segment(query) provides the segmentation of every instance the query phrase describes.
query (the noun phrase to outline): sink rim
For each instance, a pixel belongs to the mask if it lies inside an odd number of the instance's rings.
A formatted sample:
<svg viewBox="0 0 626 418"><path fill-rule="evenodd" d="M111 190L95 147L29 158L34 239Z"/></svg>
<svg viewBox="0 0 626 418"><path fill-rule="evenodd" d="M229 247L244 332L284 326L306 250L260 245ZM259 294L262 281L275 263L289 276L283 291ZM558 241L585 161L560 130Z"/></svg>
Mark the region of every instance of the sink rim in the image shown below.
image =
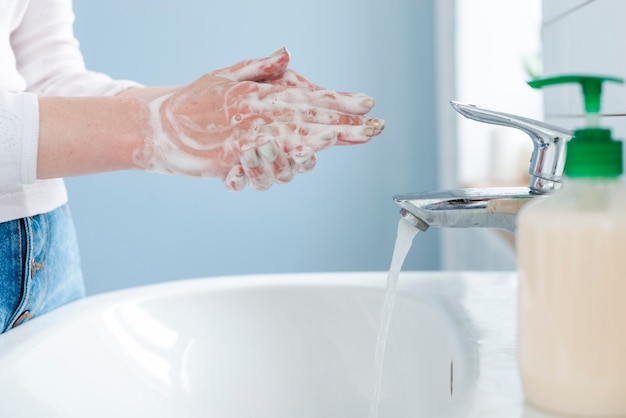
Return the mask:
<svg viewBox="0 0 626 418"><path fill-rule="evenodd" d="M452 303L471 317L468 323L475 338L478 351L476 359L480 368L475 384L476 391L468 417L519 416L523 399L519 387L516 365L514 320L492 314L503 311L510 312L514 307L516 299L516 274L511 272L470 272L402 271L398 286L398 295L410 293L417 288L428 291L434 297ZM86 310L99 311L121 301L140 301L206 288L213 291L288 286L292 288L316 286L343 286L384 291L387 272L364 272L335 272L291 273L204 277L147 285L90 296L30 321L0 336L0 361L15 350L35 344L60 326L66 326L60 319L66 317L74 321L88 320L80 315ZM506 374L502 369L502 359L506 360ZM502 391L502 395L494 397L494 390ZM459 290L463 290L465 294L460 296Z"/></svg>
<svg viewBox="0 0 626 418"><path fill-rule="evenodd" d="M291 287L340 285L368 289L385 289L388 271L366 271L352 272L322 272L272 273L197 277L131 287L123 289L91 295L64 305L44 315L34 318L23 324L0 335L0 359L7 346L27 339L29 334L34 334L56 326L56 318L67 315L74 321L79 315L72 315L83 310L101 309L105 306L123 300L127 301L134 300L138 301L187 292L191 289L216 291L223 290L235 290L241 288L270 287L287 285ZM398 294L406 293L418 286L444 294L460 280L466 280L476 276L475 272L409 271L402 271L398 284Z"/></svg>

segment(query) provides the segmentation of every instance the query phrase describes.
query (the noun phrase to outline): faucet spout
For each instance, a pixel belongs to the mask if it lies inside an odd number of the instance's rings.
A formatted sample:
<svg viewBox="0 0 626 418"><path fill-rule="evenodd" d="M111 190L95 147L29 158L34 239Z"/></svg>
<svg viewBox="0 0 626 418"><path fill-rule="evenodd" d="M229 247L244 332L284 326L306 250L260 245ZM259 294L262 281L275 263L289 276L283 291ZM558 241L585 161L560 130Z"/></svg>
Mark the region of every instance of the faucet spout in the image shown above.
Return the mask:
<svg viewBox="0 0 626 418"><path fill-rule="evenodd" d="M537 194L546 193L560 188L565 162L565 150L566 144L574 135L573 131L548 124L544 122L502 112L487 109L474 105L451 101L451 106L459 113L467 118L485 123L515 128L528 134L533 142L533 151L528 172L531 176L530 189Z"/></svg>
<svg viewBox="0 0 626 418"><path fill-rule="evenodd" d="M520 209L534 198L539 198L560 187L565 164L565 143L574 136L572 131L520 116L490 110L477 106L451 101L452 107L463 116L481 122L515 128L521 130L529 135L533 142L534 147L529 170L531 180L529 188L476 188L418 193L394 196L395 202L402 208L400 212L402 217L417 228L424 231L430 227L477 228L494 228L515 232L516 217Z"/></svg>
<svg viewBox="0 0 626 418"><path fill-rule="evenodd" d="M478 189L474 188L420 193L394 196L394 200L401 208L401 216L424 232L429 227L477 228L475 227L503 229L514 232L516 217L521 207L533 199L542 196L535 193L529 188L492 188Z"/></svg>

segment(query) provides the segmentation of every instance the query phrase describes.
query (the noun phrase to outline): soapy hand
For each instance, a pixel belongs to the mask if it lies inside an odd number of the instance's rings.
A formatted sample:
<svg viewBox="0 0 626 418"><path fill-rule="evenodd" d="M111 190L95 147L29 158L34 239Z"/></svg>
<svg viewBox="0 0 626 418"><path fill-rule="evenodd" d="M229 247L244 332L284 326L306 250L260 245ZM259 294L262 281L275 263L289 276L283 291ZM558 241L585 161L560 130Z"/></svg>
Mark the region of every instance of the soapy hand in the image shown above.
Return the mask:
<svg viewBox="0 0 626 418"><path fill-rule="evenodd" d="M383 131L384 121L364 116L374 107L374 100L365 94L342 93L323 89L288 68L290 56L284 47L268 57L240 62L236 65L207 74L190 84L150 102L150 136L141 149L135 151L134 160L137 166L148 171L191 176L221 178L230 190L240 191L248 184L255 190L266 190L274 183L288 183L297 173L311 170L316 162L316 152L334 145L363 144Z"/></svg>

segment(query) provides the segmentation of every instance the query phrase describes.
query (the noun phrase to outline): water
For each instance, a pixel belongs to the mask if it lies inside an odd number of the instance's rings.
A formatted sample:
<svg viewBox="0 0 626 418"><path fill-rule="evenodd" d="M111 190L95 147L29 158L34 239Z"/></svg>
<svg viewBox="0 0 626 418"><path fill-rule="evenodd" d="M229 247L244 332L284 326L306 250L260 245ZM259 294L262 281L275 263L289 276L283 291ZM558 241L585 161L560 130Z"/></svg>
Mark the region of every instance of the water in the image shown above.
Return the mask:
<svg viewBox="0 0 626 418"><path fill-rule="evenodd" d="M379 327L374 360L373 375L373 390L369 414L369 418L378 418L378 409L383 372L384 358L388 333L396 297L398 279L402 266L414 239L419 230L402 218L401 217L398 227L396 240L390 268L387 278L387 285L383 303L380 314Z"/></svg>

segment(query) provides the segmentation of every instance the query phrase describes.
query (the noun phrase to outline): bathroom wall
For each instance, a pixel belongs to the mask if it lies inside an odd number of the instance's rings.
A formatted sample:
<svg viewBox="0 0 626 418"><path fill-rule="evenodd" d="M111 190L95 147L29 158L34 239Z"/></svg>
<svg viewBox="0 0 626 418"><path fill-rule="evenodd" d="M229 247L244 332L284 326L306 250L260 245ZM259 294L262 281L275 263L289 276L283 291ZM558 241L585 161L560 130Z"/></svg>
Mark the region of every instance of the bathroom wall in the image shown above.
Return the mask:
<svg viewBox="0 0 626 418"><path fill-rule="evenodd" d="M543 118L541 94L528 87L526 82L529 78L528 69L534 67L541 48L541 0L529 0L522 2L515 0L445 0L453 5L454 25L439 25L439 31L448 31L448 37L455 41L446 45L452 49L454 64L453 88L440 94L440 100L445 103L440 112L440 118L446 116L447 120L442 120L439 126L455 126L453 144L457 155L447 157L456 162L456 167L448 165L446 174L440 177L448 179L445 188L472 187L498 187L525 186L529 185L528 164L532 150L532 143L526 134L518 130L469 120L455 113L448 104L449 99L536 119ZM511 234L488 229L442 229L442 268L446 270L515 270L516 257ZM440 168L447 164L441 160Z"/></svg>
<svg viewBox="0 0 626 418"><path fill-rule="evenodd" d="M131 286L194 277L257 273L368 270L386 270L390 262L399 210L390 198L395 194L437 188L437 136L434 105L436 81L433 40L433 0L358 0L301 2L241 0L218 2L147 0L74 0L77 21L75 27L88 67L117 77L134 79L150 85L184 84L209 71L252 57L262 56L285 44L293 53L292 67L319 84L332 89L367 92L378 99L374 114L388 121L383 135L367 145L331 149L320 153L317 168L286 185L276 186L264 194L248 191L237 194L226 192L219 181L171 177L133 172L110 173L66 180L78 230L87 287L90 294ZM404 269L439 269L439 231L418 235Z"/></svg>
<svg viewBox="0 0 626 418"><path fill-rule="evenodd" d="M535 106L544 110L539 115L531 108L520 108L520 94L513 94L508 90L487 89L486 93L480 93L486 83L470 83L480 78L480 73L507 65L507 54L500 53L513 37L527 30L532 38L535 30L540 32L542 74L546 76L567 73L586 73L610 75L626 78L626 52L626 28L623 21L626 16L626 3L622 0L542 0L540 29L524 23L523 14L515 11L510 2L493 2L492 6L509 9L511 13L505 14L490 6L496 16L503 16L505 20L494 23L489 15L485 24L480 31L465 33L469 28L464 28L461 21L456 34L462 36L458 46L458 53L467 55L467 49L478 51L486 56L481 60L474 60L475 53L469 56L469 65L476 65L475 74L467 70L460 58L456 68L461 77L469 78L468 89L464 89L461 80L457 91L462 100L480 100L479 104L494 103L496 108L545 120L556 125L573 129L584 124L582 98L579 86L562 86L543 89L539 94L541 104ZM510 270L516 268L514 249L501 236L485 230L446 231L442 244L449 250L443 252L443 269L466 270ZM626 115L626 86L606 83L603 92L603 113ZM626 116L613 116L603 118L602 124L612 128L616 138L626 138ZM476 3L468 0L456 0L458 12L463 13L463 5L476 9ZM498 39L475 38L477 33L499 33ZM482 168L484 164L468 159L470 169ZM497 27L506 21L507 16L515 19L505 29ZM463 123L467 125L468 121L462 120L458 132L462 137L464 130ZM480 16L476 15L466 22L475 24ZM497 61L487 59L490 54L499 57ZM514 2L517 6L528 7L528 3ZM459 154L467 156L461 145ZM465 182L462 176L464 171L461 166L461 183ZM472 142L477 137L473 134L469 138ZM485 141L486 135L482 135L478 140ZM481 5L486 5L487 0L481 0ZM533 98L527 104L533 105ZM468 90L473 94L468 97Z"/></svg>
<svg viewBox="0 0 626 418"><path fill-rule="evenodd" d="M544 71L546 75L566 73L589 73L616 76L626 78L626 30L624 23L626 15L626 3L622 0L543 0L543 49ZM555 124L571 128L581 127L584 121L580 116L583 110L580 88L574 86L545 88L543 92L546 119ZM602 112L610 114L626 114L626 86L607 82L603 87ZM626 138L626 118L623 116L603 118L601 124L612 128L616 138Z"/></svg>

